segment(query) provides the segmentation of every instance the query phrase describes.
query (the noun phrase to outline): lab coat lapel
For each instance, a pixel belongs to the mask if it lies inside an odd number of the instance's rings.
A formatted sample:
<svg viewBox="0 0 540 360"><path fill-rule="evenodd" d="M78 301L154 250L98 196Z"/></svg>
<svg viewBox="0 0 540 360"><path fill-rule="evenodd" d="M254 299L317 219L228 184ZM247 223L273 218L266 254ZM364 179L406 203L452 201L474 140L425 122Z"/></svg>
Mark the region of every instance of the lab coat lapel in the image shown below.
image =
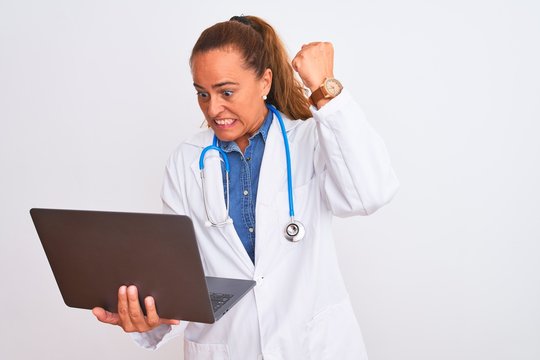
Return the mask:
<svg viewBox="0 0 540 360"><path fill-rule="evenodd" d="M219 160L215 161L218 155L216 151L210 151L206 153L205 170L206 177L205 179L208 198L209 211L216 218L221 217L226 210L224 198L224 192L221 171L221 164ZM213 241L221 243L225 240L231 250L238 258L248 272L248 274L252 274L254 269L254 265L248 255L232 223L217 227L211 226L211 233L215 233L219 236L214 236L210 239L203 241ZM202 184L199 167L199 158L191 164L191 168L195 175L202 195ZM201 198L202 211L205 219L206 218L203 199Z"/></svg>
<svg viewBox="0 0 540 360"><path fill-rule="evenodd" d="M286 156L283 136L277 119L275 115L266 140L264 153L261 166L257 196L256 215L256 246L255 253L256 259L255 263L258 270L263 271L271 266L276 260L285 255L289 248L287 242L282 235L285 224L280 223L280 212L288 213L288 205L284 207L277 204L288 204L287 198L287 179ZM288 120L284 117L284 123L287 132L297 125L295 121ZM278 201L280 197L285 197L285 201Z"/></svg>
<svg viewBox="0 0 540 360"><path fill-rule="evenodd" d="M260 170L257 197L257 204L272 205L275 201L276 193L286 186L286 159L284 143L279 123L274 115L274 119L270 127L265 144L265 148Z"/></svg>

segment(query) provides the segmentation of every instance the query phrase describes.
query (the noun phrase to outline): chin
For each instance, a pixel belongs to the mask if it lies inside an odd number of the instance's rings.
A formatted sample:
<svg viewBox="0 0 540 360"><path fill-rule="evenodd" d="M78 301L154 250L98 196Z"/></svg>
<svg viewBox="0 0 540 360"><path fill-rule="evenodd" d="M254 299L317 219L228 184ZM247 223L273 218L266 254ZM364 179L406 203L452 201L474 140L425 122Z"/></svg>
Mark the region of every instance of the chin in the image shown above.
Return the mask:
<svg viewBox="0 0 540 360"><path fill-rule="evenodd" d="M219 140L228 142L235 141L238 137L231 134L229 134L214 130L214 132Z"/></svg>

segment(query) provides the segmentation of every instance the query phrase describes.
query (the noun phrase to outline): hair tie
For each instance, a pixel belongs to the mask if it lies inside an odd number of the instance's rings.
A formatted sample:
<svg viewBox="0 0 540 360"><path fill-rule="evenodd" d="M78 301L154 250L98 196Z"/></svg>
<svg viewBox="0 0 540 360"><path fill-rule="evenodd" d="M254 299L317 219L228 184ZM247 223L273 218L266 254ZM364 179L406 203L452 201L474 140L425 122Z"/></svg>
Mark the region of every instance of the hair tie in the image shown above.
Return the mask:
<svg viewBox="0 0 540 360"><path fill-rule="evenodd" d="M253 27L253 25L252 23L246 16L242 15L240 16L235 16L231 17L229 21L235 21L243 24L246 25Z"/></svg>

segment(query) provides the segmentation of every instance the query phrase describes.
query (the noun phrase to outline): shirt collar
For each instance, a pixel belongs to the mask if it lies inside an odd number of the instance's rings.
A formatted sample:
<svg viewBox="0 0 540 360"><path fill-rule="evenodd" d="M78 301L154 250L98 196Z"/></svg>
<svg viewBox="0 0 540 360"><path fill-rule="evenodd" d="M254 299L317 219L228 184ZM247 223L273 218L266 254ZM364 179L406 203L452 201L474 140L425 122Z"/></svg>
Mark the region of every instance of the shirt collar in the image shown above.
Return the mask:
<svg viewBox="0 0 540 360"><path fill-rule="evenodd" d="M260 134L265 143L273 119L273 115L272 111L268 110L268 112L262 125L249 139L250 141L256 137ZM237 145L234 141L224 141L218 140L218 144L224 151L229 152L235 150L239 151L239 147Z"/></svg>

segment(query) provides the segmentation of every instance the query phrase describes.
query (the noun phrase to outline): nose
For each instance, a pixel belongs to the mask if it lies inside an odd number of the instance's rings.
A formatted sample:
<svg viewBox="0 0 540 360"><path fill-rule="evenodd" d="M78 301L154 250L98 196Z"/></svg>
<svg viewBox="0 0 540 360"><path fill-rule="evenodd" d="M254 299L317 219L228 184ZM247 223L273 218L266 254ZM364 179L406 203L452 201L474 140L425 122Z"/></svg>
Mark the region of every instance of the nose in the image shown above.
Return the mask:
<svg viewBox="0 0 540 360"><path fill-rule="evenodd" d="M213 96L209 99L207 103L207 113L210 118L214 118L218 116L223 110L224 108L222 100L218 97Z"/></svg>

